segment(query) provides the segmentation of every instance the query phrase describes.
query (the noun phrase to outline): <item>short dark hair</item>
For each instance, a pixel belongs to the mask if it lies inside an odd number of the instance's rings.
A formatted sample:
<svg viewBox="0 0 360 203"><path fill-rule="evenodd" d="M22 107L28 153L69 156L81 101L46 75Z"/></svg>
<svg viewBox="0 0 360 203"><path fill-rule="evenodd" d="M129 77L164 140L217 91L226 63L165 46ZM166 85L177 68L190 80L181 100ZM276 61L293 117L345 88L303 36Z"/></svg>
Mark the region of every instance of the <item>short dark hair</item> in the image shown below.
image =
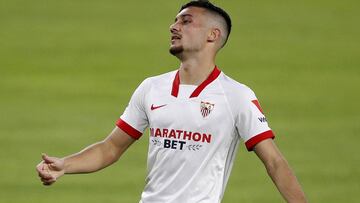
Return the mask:
<svg viewBox="0 0 360 203"><path fill-rule="evenodd" d="M227 30L228 32L226 38L225 44L230 34L232 25L230 16L229 16L227 12L221 8L211 3L210 1L206 0L198 0L194 1L191 1L182 6L179 12L189 7L198 7L203 8L210 11L215 13L219 15L224 18L225 21L227 26Z"/></svg>

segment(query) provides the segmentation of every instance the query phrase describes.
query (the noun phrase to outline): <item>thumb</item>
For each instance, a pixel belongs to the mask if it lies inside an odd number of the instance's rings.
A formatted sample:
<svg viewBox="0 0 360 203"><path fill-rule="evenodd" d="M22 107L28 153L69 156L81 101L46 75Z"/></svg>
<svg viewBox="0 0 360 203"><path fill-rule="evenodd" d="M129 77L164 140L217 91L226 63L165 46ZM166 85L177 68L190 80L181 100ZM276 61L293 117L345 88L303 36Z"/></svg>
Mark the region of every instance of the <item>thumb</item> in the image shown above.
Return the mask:
<svg viewBox="0 0 360 203"><path fill-rule="evenodd" d="M55 162L55 159L54 158L47 155L48 154L43 153L42 155L42 159L43 159L45 163L50 164Z"/></svg>

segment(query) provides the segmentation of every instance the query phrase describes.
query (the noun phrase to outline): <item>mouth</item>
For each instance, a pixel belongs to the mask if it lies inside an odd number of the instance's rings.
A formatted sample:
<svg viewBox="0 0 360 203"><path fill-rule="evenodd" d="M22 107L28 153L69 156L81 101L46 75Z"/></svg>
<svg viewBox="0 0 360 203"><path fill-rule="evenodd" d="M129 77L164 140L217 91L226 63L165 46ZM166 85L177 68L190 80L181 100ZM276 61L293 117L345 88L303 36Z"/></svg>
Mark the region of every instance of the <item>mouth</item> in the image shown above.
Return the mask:
<svg viewBox="0 0 360 203"><path fill-rule="evenodd" d="M179 35L172 35L171 37L171 41L180 40L181 38L181 36Z"/></svg>

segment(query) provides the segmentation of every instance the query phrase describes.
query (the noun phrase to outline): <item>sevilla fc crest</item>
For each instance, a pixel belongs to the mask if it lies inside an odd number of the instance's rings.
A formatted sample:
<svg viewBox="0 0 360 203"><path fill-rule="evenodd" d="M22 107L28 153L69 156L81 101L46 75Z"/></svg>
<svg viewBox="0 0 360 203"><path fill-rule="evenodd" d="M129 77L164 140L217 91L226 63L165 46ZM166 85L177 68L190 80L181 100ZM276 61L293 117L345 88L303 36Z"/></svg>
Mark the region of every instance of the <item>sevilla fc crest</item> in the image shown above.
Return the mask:
<svg viewBox="0 0 360 203"><path fill-rule="evenodd" d="M204 118L208 116L214 108L214 104L208 103L210 102L205 102L201 101L201 103L200 107L201 113Z"/></svg>

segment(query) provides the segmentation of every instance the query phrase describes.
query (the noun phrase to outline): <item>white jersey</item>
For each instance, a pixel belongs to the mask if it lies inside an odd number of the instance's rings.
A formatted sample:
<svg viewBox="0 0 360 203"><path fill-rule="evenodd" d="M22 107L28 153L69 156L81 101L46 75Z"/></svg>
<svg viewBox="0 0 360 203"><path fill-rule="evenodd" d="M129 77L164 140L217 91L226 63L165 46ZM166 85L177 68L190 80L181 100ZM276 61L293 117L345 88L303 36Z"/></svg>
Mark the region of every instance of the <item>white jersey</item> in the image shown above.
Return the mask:
<svg viewBox="0 0 360 203"><path fill-rule="evenodd" d="M148 171L145 187L139 203L220 203L229 177L239 140L243 139L248 150L251 151L255 145L265 139L275 138L269 127L255 95L250 88L231 79L215 67L209 77L200 86L188 85L181 85L178 70L144 80L134 93L124 113L117 122L117 126L135 139L139 139L146 128L150 127L148 159L147 164Z"/></svg>

